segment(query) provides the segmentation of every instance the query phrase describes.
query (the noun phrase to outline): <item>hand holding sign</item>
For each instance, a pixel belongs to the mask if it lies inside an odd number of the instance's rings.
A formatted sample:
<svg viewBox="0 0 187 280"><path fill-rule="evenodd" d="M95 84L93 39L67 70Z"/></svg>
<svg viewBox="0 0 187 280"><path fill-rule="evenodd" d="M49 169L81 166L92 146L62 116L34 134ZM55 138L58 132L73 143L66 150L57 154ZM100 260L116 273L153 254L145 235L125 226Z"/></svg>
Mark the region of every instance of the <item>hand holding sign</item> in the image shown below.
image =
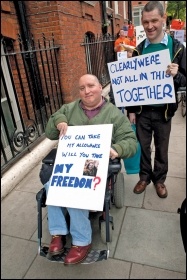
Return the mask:
<svg viewBox="0 0 187 280"><path fill-rule="evenodd" d="M168 65L168 67L166 71L166 73L172 76L173 77L175 77L177 75L179 67L179 65L174 63L170 63L172 64Z"/></svg>
<svg viewBox="0 0 187 280"><path fill-rule="evenodd" d="M63 122L62 122L57 125L57 129L60 131L59 138L65 135L67 131L68 126L67 123Z"/></svg>

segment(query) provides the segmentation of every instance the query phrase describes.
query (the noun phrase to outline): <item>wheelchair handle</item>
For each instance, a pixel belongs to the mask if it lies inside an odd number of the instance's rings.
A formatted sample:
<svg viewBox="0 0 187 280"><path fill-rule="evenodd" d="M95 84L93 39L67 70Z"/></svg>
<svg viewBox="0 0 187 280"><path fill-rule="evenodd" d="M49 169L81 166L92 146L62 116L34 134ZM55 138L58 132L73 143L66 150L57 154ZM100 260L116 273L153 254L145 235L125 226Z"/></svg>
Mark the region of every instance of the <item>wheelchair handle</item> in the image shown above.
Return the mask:
<svg viewBox="0 0 187 280"><path fill-rule="evenodd" d="M181 92L185 91L186 93L186 87L179 87L177 91L177 92Z"/></svg>

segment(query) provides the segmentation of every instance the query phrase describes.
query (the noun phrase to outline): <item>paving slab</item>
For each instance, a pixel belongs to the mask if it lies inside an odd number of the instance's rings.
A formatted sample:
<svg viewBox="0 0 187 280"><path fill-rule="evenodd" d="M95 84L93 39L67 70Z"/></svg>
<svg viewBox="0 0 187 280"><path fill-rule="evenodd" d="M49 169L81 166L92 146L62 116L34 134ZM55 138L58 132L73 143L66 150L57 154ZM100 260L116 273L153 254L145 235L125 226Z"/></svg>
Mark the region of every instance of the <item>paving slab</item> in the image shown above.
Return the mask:
<svg viewBox="0 0 187 280"><path fill-rule="evenodd" d="M130 278L131 279L186 279L186 275L183 273L176 272L163 269L156 268L144 265L134 264L133 263Z"/></svg>
<svg viewBox="0 0 187 280"><path fill-rule="evenodd" d="M177 178L167 177L165 184L166 184L168 192L168 196L167 199L165 199L159 198L156 192L155 188L153 184L148 185L146 189L145 194L143 205L143 208L153 210L163 211L164 212L177 213L177 211L185 197L186 180L184 179ZM180 219L180 217L178 214L178 219Z"/></svg>
<svg viewBox="0 0 187 280"><path fill-rule="evenodd" d="M48 261L47 264L45 259L41 257L37 257L32 266L27 273L23 279L129 279L131 264L123 261L111 259L110 258L106 261L101 261L97 262L92 265L85 265L81 264L69 267L64 266L63 264L57 263L52 263Z"/></svg>
<svg viewBox="0 0 187 280"><path fill-rule="evenodd" d="M123 223L114 257L122 260L146 265L184 273L186 272L186 257L183 246L180 233L180 228L178 214L150 210L140 209L129 207L126 212L125 218Z"/></svg>
<svg viewBox="0 0 187 280"><path fill-rule="evenodd" d="M1 235L1 279L24 279L25 274L32 264L37 255L36 250L36 243L26 240L19 238L14 237L12 232L12 236L9 236Z"/></svg>

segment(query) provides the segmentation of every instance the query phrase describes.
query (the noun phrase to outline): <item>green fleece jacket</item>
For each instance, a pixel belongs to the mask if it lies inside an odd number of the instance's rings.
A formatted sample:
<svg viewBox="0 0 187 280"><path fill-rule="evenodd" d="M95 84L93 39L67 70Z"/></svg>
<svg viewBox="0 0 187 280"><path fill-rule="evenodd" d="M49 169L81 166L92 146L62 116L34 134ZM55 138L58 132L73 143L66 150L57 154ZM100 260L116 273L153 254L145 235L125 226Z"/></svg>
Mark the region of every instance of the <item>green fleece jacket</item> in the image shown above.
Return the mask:
<svg viewBox="0 0 187 280"><path fill-rule="evenodd" d="M100 112L94 118L90 119L86 116L80 105L80 99L77 100L68 104L64 104L58 111L51 115L47 124L45 132L46 137L52 140L58 140L59 136L59 132L56 127L60 122L66 122L70 126L90 125L105 124L113 124L113 128L112 135L111 145L118 153L120 158L127 158L132 156L136 153L137 149L137 139L135 134L131 127L129 120L118 108L111 103L105 98L106 104L102 107Z"/></svg>

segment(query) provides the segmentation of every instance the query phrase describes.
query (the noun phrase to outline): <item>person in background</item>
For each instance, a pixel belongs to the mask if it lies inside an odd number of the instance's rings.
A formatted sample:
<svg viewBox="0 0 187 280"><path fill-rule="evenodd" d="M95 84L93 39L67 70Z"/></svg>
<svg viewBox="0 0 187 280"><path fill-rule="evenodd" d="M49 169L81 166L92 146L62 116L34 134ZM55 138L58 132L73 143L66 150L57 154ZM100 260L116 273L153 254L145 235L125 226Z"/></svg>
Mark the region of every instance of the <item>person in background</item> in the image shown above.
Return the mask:
<svg viewBox="0 0 187 280"><path fill-rule="evenodd" d="M130 46L130 39L127 38L125 34L125 31L122 29L120 29L119 34L119 38L115 40L114 47L114 51L117 52L121 52L129 50L132 47L128 47Z"/></svg>
<svg viewBox="0 0 187 280"><path fill-rule="evenodd" d="M126 107L129 118L131 123L136 123L136 133L141 146L141 154L139 178L140 179L134 188L134 193L139 194L143 192L150 183L152 181L155 187L157 195L161 198L165 198L169 195L165 183L168 170L168 150L172 119L178 106L177 102L175 103L154 105L154 104L139 106ZM166 20L163 7L160 1L149 1L144 7L142 11L142 22L147 38L142 41L133 51L133 57L136 56L163 50L168 48L171 59L171 63L166 70L166 73L173 77L175 91L175 95L179 87L186 87L186 51L184 46L177 40L168 35L168 34L162 30ZM151 147L152 137L154 137L155 153L154 162L154 166L152 169L151 158Z"/></svg>
<svg viewBox="0 0 187 280"><path fill-rule="evenodd" d="M174 37L174 35L175 31L171 30L169 34L173 39Z"/></svg>
<svg viewBox="0 0 187 280"><path fill-rule="evenodd" d="M130 42L130 46L135 47L136 47L136 36L134 35L131 37L129 37Z"/></svg>
<svg viewBox="0 0 187 280"><path fill-rule="evenodd" d="M127 18L126 20L125 18L123 28L122 28L125 32L125 36L127 37L129 26Z"/></svg>
<svg viewBox="0 0 187 280"><path fill-rule="evenodd" d="M68 104L64 104L58 111L51 115L47 124L45 132L46 137L52 140L56 140L65 135L69 126L78 126L104 124L113 124L113 128L111 142L111 146L109 156L111 159L120 158L127 158L133 156L137 150L137 139L135 134L131 127L129 119L112 104L107 99L102 96L102 87L97 77L90 74L84 74L79 80L79 94L80 98ZM70 217L70 227L68 227L65 219L63 207L52 206L48 205L48 225L49 231L52 237L48 252L51 255L58 255L64 251L63 237L65 236L70 232L72 239L72 245L64 260L64 265L72 265L82 262L87 256L91 248L92 238L92 231L89 216L89 210L66 207ZM49 187L50 180L44 185L47 195Z"/></svg>
<svg viewBox="0 0 187 280"><path fill-rule="evenodd" d="M133 24L132 23L129 25L128 34L129 35L127 35L130 41L130 46L135 47L136 47L136 30Z"/></svg>

